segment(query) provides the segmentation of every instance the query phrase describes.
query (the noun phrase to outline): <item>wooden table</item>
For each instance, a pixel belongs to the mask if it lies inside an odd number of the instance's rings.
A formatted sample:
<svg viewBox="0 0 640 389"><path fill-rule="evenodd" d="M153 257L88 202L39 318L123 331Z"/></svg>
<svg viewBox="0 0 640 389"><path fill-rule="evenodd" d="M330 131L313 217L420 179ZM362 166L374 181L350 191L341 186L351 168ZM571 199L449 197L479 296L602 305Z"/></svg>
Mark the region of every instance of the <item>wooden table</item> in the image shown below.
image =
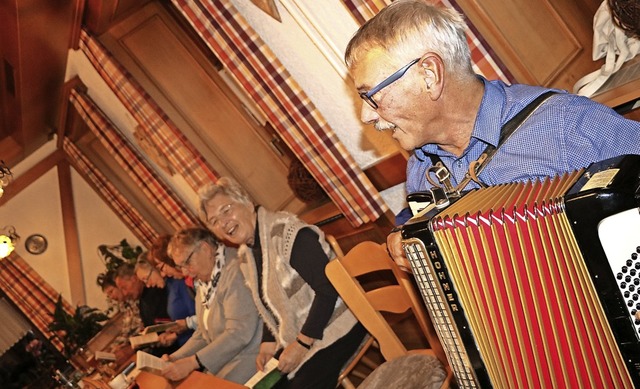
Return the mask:
<svg viewBox="0 0 640 389"><path fill-rule="evenodd" d="M161 376L142 371L138 375L135 380L140 389L194 389L205 388L228 389L247 389L246 386L222 379L213 375L194 371L184 380L177 382L172 382Z"/></svg>

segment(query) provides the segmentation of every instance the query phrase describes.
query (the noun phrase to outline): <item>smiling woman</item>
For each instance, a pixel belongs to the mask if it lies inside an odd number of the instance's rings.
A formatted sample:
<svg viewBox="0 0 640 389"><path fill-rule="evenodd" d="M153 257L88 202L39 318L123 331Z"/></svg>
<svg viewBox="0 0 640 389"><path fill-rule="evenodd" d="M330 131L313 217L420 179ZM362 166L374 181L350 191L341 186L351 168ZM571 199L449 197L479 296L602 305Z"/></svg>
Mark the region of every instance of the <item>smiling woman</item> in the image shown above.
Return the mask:
<svg viewBox="0 0 640 389"><path fill-rule="evenodd" d="M252 289L251 297L265 324L262 334L262 342L256 362L260 371L273 356L279 360L278 368L285 376L279 384L293 389L314 387L321 388L332 388L336 386L340 370L355 351L364 336L365 331L338 297L337 293L324 274L324 267L334 255L322 232L318 227L304 223L292 214L284 212L273 212L254 204L245 189L231 178L223 177L214 184L203 188L200 192L200 205L201 217L219 238L239 247L240 269L247 285Z"/></svg>
<svg viewBox="0 0 640 389"><path fill-rule="evenodd" d="M208 229L194 227L179 231L172 237L167 250L169 255L184 274L194 278L196 289L196 312L198 325L194 334L179 350L168 356L169 366L162 371L163 376L172 380L180 380L196 369L203 369L222 378L242 384L256 372L255 361L260 340L261 324L257 313L251 302L250 292L243 280L239 267L236 250L220 244Z"/></svg>

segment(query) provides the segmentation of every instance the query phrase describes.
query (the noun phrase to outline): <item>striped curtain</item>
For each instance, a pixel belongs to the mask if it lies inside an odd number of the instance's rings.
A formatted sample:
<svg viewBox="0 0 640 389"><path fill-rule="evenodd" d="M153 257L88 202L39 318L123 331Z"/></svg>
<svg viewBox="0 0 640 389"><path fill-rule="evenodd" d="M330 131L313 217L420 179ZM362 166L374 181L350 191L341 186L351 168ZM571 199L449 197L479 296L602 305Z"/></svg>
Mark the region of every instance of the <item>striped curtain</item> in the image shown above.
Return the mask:
<svg viewBox="0 0 640 389"><path fill-rule="evenodd" d="M193 190L197 191L203 186L217 180L218 175L194 146L175 125L163 111L125 68L119 64L100 42L83 29L81 33L80 48L106 83L138 123L142 134L166 157L174 171L181 175Z"/></svg>
<svg viewBox="0 0 640 389"><path fill-rule="evenodd" d="M160 212L176 231L187 226L200 224L198 219L182 202L162 180L139 154L136 150L115 126L87 95L73 89L69 97L71 102L81 117L107 150L116 160L124 171L133 179L136 184L149 200Z"/></svg>
<svg viewBox="0 0 640 389"><path fill-rule="evenodd" d="M59 294L32 268L15 252L0 261L0 287L3 291L42 334L62 353L64 346L60 340L48 327L53 320L53 315ZM63 299L63 308L71 315L74 311L70 304Z"/></svg>
<svg viewBox="0 0 640 389"><path fill-rule="evenodd" d="M480 35L475 27L471 22L467 20L467 38L471 51L471 57L474 69L477 73L481 74L488 79L499 79L509 83L513 82L513 77L499 60L493 51ZM375 15L384 7L392 2L391 0L342 0L357 22L361 24ZM436 2L454 8L460 12L462 11L454 0L439 0Z"/></svg>
<svg viewBox="0 0 640 389"><path fill-rule="evenodd" d="M150 247L157 238L159 234L105 176L101 173L72 141L65 137L63 141L63 149L68 159L75 169L96 192L127 227L145 247Z"/></svg>
<svg viewBox="0 0 640 389"><path fill-rule="evenodd" d="M375 220L383 214L387 208L380 195L300 87L268 47L228 0L171 0L176 7L252 99L263 111L280 136L330 197L351 224L355 226Z"/></svg>

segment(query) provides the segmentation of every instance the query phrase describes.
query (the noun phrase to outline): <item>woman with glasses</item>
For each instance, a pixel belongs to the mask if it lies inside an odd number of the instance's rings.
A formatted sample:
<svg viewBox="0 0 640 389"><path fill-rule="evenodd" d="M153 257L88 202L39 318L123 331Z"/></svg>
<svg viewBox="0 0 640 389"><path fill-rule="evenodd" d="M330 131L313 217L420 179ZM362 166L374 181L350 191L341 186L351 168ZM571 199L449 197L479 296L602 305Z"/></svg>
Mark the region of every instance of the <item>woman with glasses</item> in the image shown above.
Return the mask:
<svg viewBox="0 0 640 389"><path fill-rule="evenodd" d="M166 360L172 362L161 373L170 380L180 380L195 370L203 370L227 380L244 384L256 371L255 361L261 337L262 323L252 302L251 293L247 287L240 272L236 249L223 246L208 229L196 227L180 230L172 238L168 246L168 254L174 261L178 269L195 280L197 328L192 337L178 350L170 355L162 356Z"/></svg>
<svg viewBox="0 0 640 389"><path fill-rule="evenodd" d="M278 384L277 388L335 388L340 371L357 349L365 334L365 330L346 307L325 275L324 267L334 255L321 230L315 226L306 224L293 215L285 212L273 212L254 204L245 190L235 181L226 177L218 180L216 184L203 188L200 192L200 209L203 219L218 238L239 247L240 268L252 292L253 301L265 324L260 351L256 362L258 369L262 370L269 359L275 356L278 361L278 369L286 375Z"/></svg>
<svg viewBox="0 0 640 389"><path fill-rule="evenodd" d="M190 291L195 298L193 280L190 276L185 276L181 270L175 267L176 265L172 258L168 255L167 250L169 242L171 239L172 235L164 234L155 240L149 250L148 257L149 261L156 267L163 277L169 277L177 279L184 279L185 284L189 287Z"/></svg>
<svg viewBox="0 0 640 389"><path fill-rule="evenodd" d="M140 257L136 263L135 270L136 276L144 283L147 288L155 288L166 289L167 297L167 312L171 320L175 322L179 320L184 321L187 317L195 316L195 301L188 287L184 281L184 276L175 277L169 276L165 276L157 269L155 261L151 258L150 251ZM181 326L180 328L159 334L159 344L165 346L169 346L175 343L180 347L192 336L193 331Z"/></svg>

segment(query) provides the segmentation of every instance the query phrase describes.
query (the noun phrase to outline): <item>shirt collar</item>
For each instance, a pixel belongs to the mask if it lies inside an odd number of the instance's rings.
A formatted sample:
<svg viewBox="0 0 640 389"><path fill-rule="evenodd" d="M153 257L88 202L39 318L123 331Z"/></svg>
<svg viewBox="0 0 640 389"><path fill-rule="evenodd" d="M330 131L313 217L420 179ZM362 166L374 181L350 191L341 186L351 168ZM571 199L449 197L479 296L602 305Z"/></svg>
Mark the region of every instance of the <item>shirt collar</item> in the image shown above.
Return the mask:
<svg viewBox="0 0 640 389"><path fill-rule="evenodd" d="M484 92L476 118L471 136L471 140L463 155L467 153L478 141L497 147L499 142L502 112L505 102L506 97L498 87L488 81L482 75L476 75L484 83ZM451 154L443 150L435 144L427 144L414 150L416 157L421 160L429 159L427 154L434 154L440 156L450 156Z"/></svg>

